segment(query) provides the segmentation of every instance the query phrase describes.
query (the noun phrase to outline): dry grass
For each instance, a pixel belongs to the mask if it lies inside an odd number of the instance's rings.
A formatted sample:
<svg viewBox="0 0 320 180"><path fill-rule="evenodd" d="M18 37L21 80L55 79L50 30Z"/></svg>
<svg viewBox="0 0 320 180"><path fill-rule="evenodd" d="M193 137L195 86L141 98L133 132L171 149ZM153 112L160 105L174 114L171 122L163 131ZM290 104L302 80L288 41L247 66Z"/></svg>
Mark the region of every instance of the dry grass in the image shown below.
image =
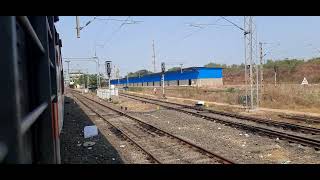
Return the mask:
<svg viewBox="0 0 320 180"><path fill-rule="evenodd" d="M261 106L270 108L289 109L294 110L314 112L320 112L320 85L314 85L304 86L292 84L281 84L276 87L273 85L269 85L265 86L263 98Z"/></svg>
<svg viewBox="0 0 320 180"><path fill-rule="evenodd" d="M261 107L281 109L285 109L301 111L309 112L320 113L320 85L316 85L302 86L298 84L281 84L276 87L273 85L265 85L263 97L261 103ZM210 88L182 87L166 87L166 96L185 98L224 103L235 105L239 105L239 100L240 96L244 95L244 90L243 86L226 86L218 88ZM153 94L153 88L141 88L140 91L141 92L149 94ZM158 90L157 95L161 96L161 90L159 87Z"/></svg>

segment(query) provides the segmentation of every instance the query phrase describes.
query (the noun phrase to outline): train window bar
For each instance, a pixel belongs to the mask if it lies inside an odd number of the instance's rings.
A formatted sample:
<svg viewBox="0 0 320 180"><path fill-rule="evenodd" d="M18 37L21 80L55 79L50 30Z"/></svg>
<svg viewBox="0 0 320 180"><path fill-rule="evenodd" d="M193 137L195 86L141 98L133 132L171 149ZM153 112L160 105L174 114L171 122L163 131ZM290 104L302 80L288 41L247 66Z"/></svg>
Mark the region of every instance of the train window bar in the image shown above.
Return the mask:
<svg viewBox="0 0 320 180"><path fill-rule="evenodd" d="M47 108L48 104L49 103L45 102L43 103L39 106L36 108L23 119L22 120L21 129L21 133L24 134L38 118L43 112L46 108Z"/></svg>
<svg viewBox="0 0 320 180"><path fill-rule="evenodd" d="M25 29L27 32L31 37L38 47L42 53L45 53L45 50L34 29L31 24L29 20L26 16L17 16L17 18L22 25Z"/></svg>
<svg viewBox="0 0 320 180"><path fill-rule="evenodd" d="M0 142L0 161L1 163L6 156L8 152L8 151L7 147L4 143Z"/></svg>
<svg viewBox="0 0 320 180"><path fill-rule="evenodd" d="M51 101L53 101L56 97L56 95L52 95L51 97Z"/></svg>
<svg viewBox="0 0 320 180"><path fill-rule="evenodd" d="M50 58L49 59L50 65L54 70L55 67Z"/></svg>
<svg viewBox="0 0 320 180"><path fill-rule="evenodd" d="M46 23L48 31L50 41L54 40L53 39L52 33L49 25L48 18L46 18Z"/></svg>

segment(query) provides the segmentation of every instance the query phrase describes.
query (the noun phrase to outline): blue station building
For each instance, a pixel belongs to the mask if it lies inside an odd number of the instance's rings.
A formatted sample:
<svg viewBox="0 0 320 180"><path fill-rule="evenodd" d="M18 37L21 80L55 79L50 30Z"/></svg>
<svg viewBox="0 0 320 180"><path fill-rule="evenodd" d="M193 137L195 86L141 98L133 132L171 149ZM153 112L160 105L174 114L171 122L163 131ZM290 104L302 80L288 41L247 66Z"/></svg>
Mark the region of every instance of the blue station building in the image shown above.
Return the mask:
<svg viewBox="0 0 320 180"><path fill-rule="evenodd" d="M173 71L169 71L165 72L164 77L164 82L165 86L196 86L200 87L211 86L211 87L218 86L223 86L223 68L218 68L196 67L190 67L181 70ZM138 77L133 77L118 79L111 80L111 85L122 86L140 86L153 87L157 87L161 86L161 81L162 73L154 73Z"/></svg>

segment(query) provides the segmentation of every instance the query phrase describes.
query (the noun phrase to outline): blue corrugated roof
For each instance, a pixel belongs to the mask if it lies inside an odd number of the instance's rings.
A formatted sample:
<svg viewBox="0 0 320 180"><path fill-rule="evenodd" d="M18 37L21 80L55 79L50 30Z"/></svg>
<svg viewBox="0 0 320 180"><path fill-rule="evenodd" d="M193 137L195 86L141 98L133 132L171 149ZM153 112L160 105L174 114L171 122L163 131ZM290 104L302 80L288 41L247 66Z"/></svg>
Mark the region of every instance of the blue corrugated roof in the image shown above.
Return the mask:
<svg viewBox="0 0 320 180"><path fill-rule="evenodd" d="M196 79L201 78L222 78L222 68L217 68L197 67L189 67L191 68L186 68L182 70L181 74L181 70L173 71L169 71L165 72L165 81L180 80ZM154 74L150 74L139 77L130 77L128 81L131 83L153 82L155 82L161 81L161 73L152 73ZM126 84L128 79L124 78L119 80L120 85L121 84ZM118 80L111 80L111 84L118 84Z"/></svg>

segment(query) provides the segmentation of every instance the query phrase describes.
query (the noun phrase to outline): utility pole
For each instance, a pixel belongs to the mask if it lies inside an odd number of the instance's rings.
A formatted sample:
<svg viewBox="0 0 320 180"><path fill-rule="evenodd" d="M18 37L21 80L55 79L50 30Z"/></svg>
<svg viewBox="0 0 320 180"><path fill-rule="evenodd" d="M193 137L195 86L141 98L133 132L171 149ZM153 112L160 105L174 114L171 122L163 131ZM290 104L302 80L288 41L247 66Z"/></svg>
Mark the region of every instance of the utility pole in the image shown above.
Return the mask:
<svg viewBox="0 0 320 180"><path fill-rule="evenodd" d="M79 16L76 16L76 26L77 34L77 38L80 38L80 27L79 20Z"/></svg>
<svg viewBox="0 0 320 180"><path fill-rule="evenodd" d="M180 67L181 72L182 74L182 69L183 65L181 62Z"/></svg>
<svg viewBox="0 0 320 180"><path fill-rule="evenodd" d="M120 81L119 76L119 67L117 67L116 76L118 80L118 86Z"/></svg>
<svg viewBox="0 0 320 180"><path fill-rule="evenodd" d="M89 89L89 74L88 69L86 69L87 71L87 89Z"/></svg>
<svg viewBox="0 0 320 180"><path fill-rule="evenodd" d="M129 85L129 78L128 80L129 73L127 73L127 88Z"/></svg>
<svg viewBox="0 0 320 180"><path fill-rule="evenodd" d="M72 61L68 60L66 61L65 61L68 65L68 70L67 71L68 75L68 79L69 83L68 85L69 87L70 82L70 78L69 67L69 63Z"/></svg>
<svg viewBox="0 0 320 180"><path fill-rule="evenodd" d="M153 57L152 55L153 59L153 63L154 73L156 73L156 69L155 56L155 52L154 43L154 39L152 44L153 52Z"/></svg>
<svg viewBox="0 0 320 180"><path fill-rule="evenodd" d="M258 62L257 57L257 37L255 24L254 24L252 16L245 16L244 19L244 32L245 54L245 71L246 103L246 108L254 109L258 104L259 95L258 94L259 85L258 78L258 70L257 66ZM249 103L248 94L248 89L250 87L250 101ZM253 77L256 76L256 78Z"/></svg>
<svg viewBox="0 0 320 180"><path fill-rule="evenodd" d="M262 42L259 42L260 50L260 74L261 78L260 76L261 83L260 81L261 88L263 88L263 79L264 81L263 76L263 51Z"/></svg>
<svg viewBox="0 0 320 180"><path fill-rule="evenodd" d="M253 16L244 16L244 24L243 28L222 16L221 15L222 18L230 23L234 26L243 31L244 31L244 39L245 61L245 101L246 109L253 109L258 106L259 92L259 80L258 75L259 67L257 66L258 62L257 45L257 37L256 24L254 23ZM250 96L248 94L249 88L250 86ZM249 98L247 97L250 97L250 106L249 105ZM256 76L256 79L253 77ZM249 84L250 81L250 85Z"/></svg>
<svg viewBox="0 0 320 180"><path fill-rule="evenodd" d="M164 88L165 84L164 86L164 81L165 67L165 63L163 62L161 63L162 77L162 97L165 98L165 92Z"/></svg>
<svg viewBox="0 0 320 180"><path fill-rule="evenodd" d="M274 76L275 80L274 78L275 86L277 86L277 74L278 68L275 64L274 66Z"/></svg>
<svg viewBox="0 0 320 180"><path fill-rule="evenodd" d="M100 77L99 73L100 75L99 68L99 59L96 57L95 57L97 65L96 69L97 67L97 90L100 86Z"/></svg>
<svg viewBox="0 0 320 180"><path fill-rule="evenodd" d="M261 104L261 99L264 93L264 84L263 69L263 63L264 65L263 59L264 55L263 54L263 43L261 42L259 43L260 49L260 88L261 86L260 91L261 96L259 100L259 104Z"/></svg>

